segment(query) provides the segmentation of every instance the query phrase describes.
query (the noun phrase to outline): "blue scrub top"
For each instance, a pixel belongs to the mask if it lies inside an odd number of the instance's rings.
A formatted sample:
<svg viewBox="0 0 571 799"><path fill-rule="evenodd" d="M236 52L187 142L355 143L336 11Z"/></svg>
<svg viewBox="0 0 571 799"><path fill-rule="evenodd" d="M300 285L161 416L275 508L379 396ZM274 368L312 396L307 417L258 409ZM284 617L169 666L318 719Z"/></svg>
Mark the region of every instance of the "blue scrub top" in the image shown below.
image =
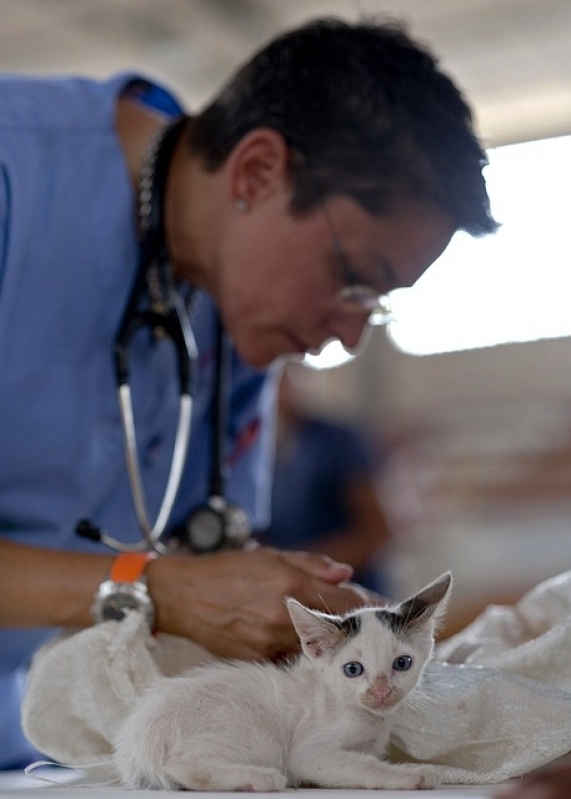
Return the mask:
<svg viewBox="0 0 571 799"><path fill-rule="evenodd" d="M114 124L117 95L138 76L121 75L103 83L85 79L37 79L8 77L0 81L0 535L20 543L65 549L101 552L101 545L81 539L73 532L78 519L89 518L125 542L141 538L126 473L112 356L113 343L138 265L135 199ZM273 435L274 382L241 362L233 352L228 402L229 416L226 440L227 498L247 509L256 528L267 523ZM142 475L152 519L157 513L168 478L179 405L179 390L172 347L141 330L134 341L131 354L131 377ZM195 394L189 455L171 523L181 523L191 510L207 501L211 450L211 406L215 369L215 309L209 295L198 291L191 318L199 353L194 376ZM30 760L16 725L22 671L35 648L53 632L45 630L0 630L0 768ZM146 99L170 115L181 110L174 97L152 84Z"/></svg>

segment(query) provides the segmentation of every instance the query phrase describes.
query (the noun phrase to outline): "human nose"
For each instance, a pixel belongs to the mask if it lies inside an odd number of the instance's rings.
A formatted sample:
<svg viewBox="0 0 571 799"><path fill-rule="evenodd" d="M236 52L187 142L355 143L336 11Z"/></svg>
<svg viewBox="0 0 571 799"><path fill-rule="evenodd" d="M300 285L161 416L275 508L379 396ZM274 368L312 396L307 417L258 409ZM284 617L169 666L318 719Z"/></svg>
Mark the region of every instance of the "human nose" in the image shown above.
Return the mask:
<svg viewBox="0 0 571 799"><path fill-rule="evenodd" d="M369 323L367 313L344 313L342 312L337 314L332 324L331 329L332 335L339 340L345 349L349 350L353 350L364 346L369 339L372 329Z"/></svg>

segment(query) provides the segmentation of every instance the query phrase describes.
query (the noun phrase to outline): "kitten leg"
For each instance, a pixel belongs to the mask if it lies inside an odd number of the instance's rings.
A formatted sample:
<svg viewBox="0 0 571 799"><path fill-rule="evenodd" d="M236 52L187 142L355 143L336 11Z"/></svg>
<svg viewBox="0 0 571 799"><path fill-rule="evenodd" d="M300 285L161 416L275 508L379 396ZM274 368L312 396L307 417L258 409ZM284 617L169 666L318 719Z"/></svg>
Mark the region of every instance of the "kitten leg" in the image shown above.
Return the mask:
<svg viewBox="0 0 571 799"><path fill-rule="evenodd" d="M263 792L285 790L287 779L279 770L260 766L228 763L219 758L214 758L204 753L197 753L191 754L182 752L170 754L163 767L167 775L179 785L190 790L203 791L242 791Z"/></svg>
<svg viewBox="0 0 571 799"><path fill-rule="evenodd" d="M370 754L343 750L329 752L323 751L309 755L297 752L289 765L296 784L309 783L328 788L381 789L400 789L407 790L436 788L440 782L435 768L430 765L411 765L387 763Z"/></svg>

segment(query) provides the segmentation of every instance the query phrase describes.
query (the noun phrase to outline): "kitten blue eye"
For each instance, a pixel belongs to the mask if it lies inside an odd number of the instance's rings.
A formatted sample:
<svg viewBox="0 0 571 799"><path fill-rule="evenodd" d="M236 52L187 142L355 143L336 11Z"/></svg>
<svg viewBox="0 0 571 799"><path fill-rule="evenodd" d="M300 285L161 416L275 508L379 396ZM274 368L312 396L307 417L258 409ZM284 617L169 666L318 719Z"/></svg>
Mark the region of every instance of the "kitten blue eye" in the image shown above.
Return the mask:
<svg viewBox="0 0 571 799"><path fill-rule="evenodd" d="M361 663L357 662L349 662L343 666L343 671L346 676L351 678L360 676L364 672L364 668Z"/></svg>
<svg viewBox="0 0 571 799"><path fill-rule="evenodd" d="M409 669L412 665L412 657L408 655L403 655L396 658L393 663L393 669L396 671L405 671Z"/></svg>

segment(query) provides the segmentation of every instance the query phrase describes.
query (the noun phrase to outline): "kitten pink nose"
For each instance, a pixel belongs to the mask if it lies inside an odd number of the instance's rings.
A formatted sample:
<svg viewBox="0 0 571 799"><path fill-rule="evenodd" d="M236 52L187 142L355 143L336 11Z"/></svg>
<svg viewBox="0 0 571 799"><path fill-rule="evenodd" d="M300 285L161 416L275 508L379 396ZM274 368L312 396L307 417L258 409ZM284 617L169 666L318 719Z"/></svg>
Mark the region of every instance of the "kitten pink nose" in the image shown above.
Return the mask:
<svg viewBox="0 0 571 799"><path fill-rule="evenodd" d="M373 684L371 691L372 693L377 699L384 700L390 696L392 689L389 685L385 677L378 677Z"/></svg>

